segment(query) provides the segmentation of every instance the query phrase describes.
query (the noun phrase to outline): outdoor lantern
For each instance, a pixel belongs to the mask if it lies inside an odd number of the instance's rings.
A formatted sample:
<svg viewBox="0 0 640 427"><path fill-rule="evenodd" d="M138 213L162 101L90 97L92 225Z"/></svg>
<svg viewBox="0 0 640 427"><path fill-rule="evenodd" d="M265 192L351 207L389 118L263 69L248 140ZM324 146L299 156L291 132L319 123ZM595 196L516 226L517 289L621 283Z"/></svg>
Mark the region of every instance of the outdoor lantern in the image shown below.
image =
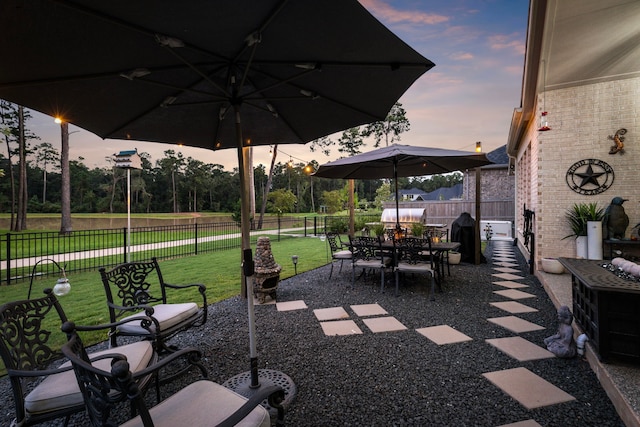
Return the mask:
<svg viewBox="0 0 640 427"><path fill-rule="evenodd" d="M57 296L62 296L66 295L70 292L71 286L67 277L66 276L64 268L59 265L55 260L47 258L43 258L36 262L33 267L30 277L30 281L27 299L30 299L31 292L34 278L36 274L36 269L39 264L43 262L51 262L57 267L61 274L53 288L53 293Z"/></svg>
<svg viewBox="0 0 640 427"><path fill-rule="evenodd" d="M548 113L545 111L543 112L541 112L540 123L540 129L539 127L538 131L547 131L552 129L548 126L548 116L547 118Z"/></svg>
<svg viewBox="0 0 640 427"><path fill-rule="evenodd" d="M56 283L53 288L53 293L57 296L63 296L69 293L69 292L71 288L68 278L66 276L58 279ZM64 270L62 270L63 276L64 274Z"/></svg>
<svg viewBox="0 0 640 427"><path fill-rule="evenodd" d="M294 265L294 271L297 276L297 269L298 255L292 255L291 257Z"/></svg>

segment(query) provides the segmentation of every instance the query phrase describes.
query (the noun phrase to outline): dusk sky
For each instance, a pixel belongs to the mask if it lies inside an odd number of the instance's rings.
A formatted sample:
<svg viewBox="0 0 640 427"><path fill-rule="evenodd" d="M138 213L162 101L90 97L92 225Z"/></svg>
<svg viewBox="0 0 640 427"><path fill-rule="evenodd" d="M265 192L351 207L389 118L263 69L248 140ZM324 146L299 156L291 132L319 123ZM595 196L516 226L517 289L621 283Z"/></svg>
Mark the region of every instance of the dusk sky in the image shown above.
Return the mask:
<svg viewBox="0 0 640 427"><path fill-rule="evenodd" d="M359 0L372 14L408 44L437 65L419 79L400 99L411 125L410 131L402 134L400 143L404 144L473 151L476 141L482 141L483 151L488 152L506 143L513 109L519 107L529 0ZM70 125L70 157L73 161L83 156L83 161L89 168L106 166L104 159L122 150L138 149L151 155L153 163L162 157L165 150L181 151L185 157L192 157L207 163L222 164L228 172L237 166L237 152L231 149L213 152L207 150L173 145L132 141L104 140L89 132ZM308 145L287 144L279 146L277 161L285 163L291 157L296 163L317 160L320 164L339 158L338 148L333 148L330 157L318 152L311 152ZM33 143L48 142L60 149L60 128L50 117L32 111L33 118L27 126L42 139ZM269 165L269 146L254 147L254 165ZM373 140L367 140L363 152L373 150ZM336 141L341 135L336 134L330 137Z"/></svg>

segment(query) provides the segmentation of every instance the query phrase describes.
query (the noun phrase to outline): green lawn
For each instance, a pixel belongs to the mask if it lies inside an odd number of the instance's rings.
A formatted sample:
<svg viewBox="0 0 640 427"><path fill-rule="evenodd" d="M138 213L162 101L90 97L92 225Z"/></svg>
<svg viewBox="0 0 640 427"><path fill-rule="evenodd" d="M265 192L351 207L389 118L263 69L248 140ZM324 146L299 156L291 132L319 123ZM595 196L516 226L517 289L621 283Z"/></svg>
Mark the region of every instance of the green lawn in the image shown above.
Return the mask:
<svg viewBox="0 0 640 427"><path fill-rule="evenodd" d="M240 294L240 278L241 250L234 249L175 259L159 261L164 280L169 283L181 284L192 283L204 283L207 287L207 303L213 303ZM67 275L71 284L71 293L59 299L69 319L80 325L93 325L109 322L105 295L98 271ZM297 273L304 272L326 264L329 261L326 242L310 237L287 237L283 236L279 242L276 237L270 240L275 260L282 266L281 280L295 275L291 255L298 255ZM29 283L25 282L9 286L0 286L0 303L27 298ZM43 279L35 279L33 285L32 298L41 295L42 290L55 284L56 278L51 277ZM168 299L173 302L196 301L200 298L196 289L195 291L170 294ZM83 335L86 344L91 344L107 339L105 334ZM54 331L59 330L59 324L52 323L49 328ZM59 339L58 346L65 342L62 334ZM3 365L0 365L0 374L4 373Z"/></svg>

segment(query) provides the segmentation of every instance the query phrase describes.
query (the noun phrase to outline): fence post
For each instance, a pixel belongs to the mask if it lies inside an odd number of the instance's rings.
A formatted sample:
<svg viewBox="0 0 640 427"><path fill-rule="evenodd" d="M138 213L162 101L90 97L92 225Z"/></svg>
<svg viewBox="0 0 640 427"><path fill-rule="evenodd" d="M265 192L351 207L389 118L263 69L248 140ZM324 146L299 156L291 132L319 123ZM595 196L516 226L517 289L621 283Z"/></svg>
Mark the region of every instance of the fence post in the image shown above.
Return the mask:
<svg viewBox="0 0 640 427"><path fill-rule="evenodd" d="M124 247L123 254L123 263L126 263L127 261L128 254L127 235L127 227L124 227L123 230L123 249Z"/></svg>
<svg viewBox="0 0 640 427"><path fill-rule="evenodd" d="M194 248L196 256L198 253L198 225L197 221L194 225L195 232L194 230L195 237L194 240L195 242L195 248Z"/></svg>
<svg viewBox="0 0 640 427"><path fill-rule="evenodd" d="M10 285L11 279L11 246L10 241L11 237L11 233L7 233L6 236L7 236L6 241L6 249L7 257L6 264L7 280L7 285Z"/></svg>
<svg viewBox="0 0 640 427"><path fill-rule="evenodd" d="M281 227L281 217L279 214L278 216L277 224L278 228L278 242L280 241Z"/></svg>

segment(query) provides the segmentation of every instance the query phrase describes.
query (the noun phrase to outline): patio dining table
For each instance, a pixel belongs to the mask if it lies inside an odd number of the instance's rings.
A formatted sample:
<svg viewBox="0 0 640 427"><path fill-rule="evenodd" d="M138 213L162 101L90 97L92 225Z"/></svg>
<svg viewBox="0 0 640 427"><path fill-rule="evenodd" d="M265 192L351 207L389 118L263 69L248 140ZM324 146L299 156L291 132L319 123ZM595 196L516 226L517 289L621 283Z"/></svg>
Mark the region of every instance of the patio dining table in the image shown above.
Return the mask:
<svg viewBox="0 0 640 427"><path fill-rule="evenodd" d="M460 248L461 244L460 242L433 242L432 240L430 247L431 251L435 252L434 257L439 274L439 280L443 282L445 273L444 268L444 260L448 258L448 254L450 251L454 251ZM396 246L393 240L386 240L382 242L382 248L386 250L395 250ZM447 261L447 273L450 277L450 266ZM429 250L429 248L425 246L424 250Z"/></svg>

